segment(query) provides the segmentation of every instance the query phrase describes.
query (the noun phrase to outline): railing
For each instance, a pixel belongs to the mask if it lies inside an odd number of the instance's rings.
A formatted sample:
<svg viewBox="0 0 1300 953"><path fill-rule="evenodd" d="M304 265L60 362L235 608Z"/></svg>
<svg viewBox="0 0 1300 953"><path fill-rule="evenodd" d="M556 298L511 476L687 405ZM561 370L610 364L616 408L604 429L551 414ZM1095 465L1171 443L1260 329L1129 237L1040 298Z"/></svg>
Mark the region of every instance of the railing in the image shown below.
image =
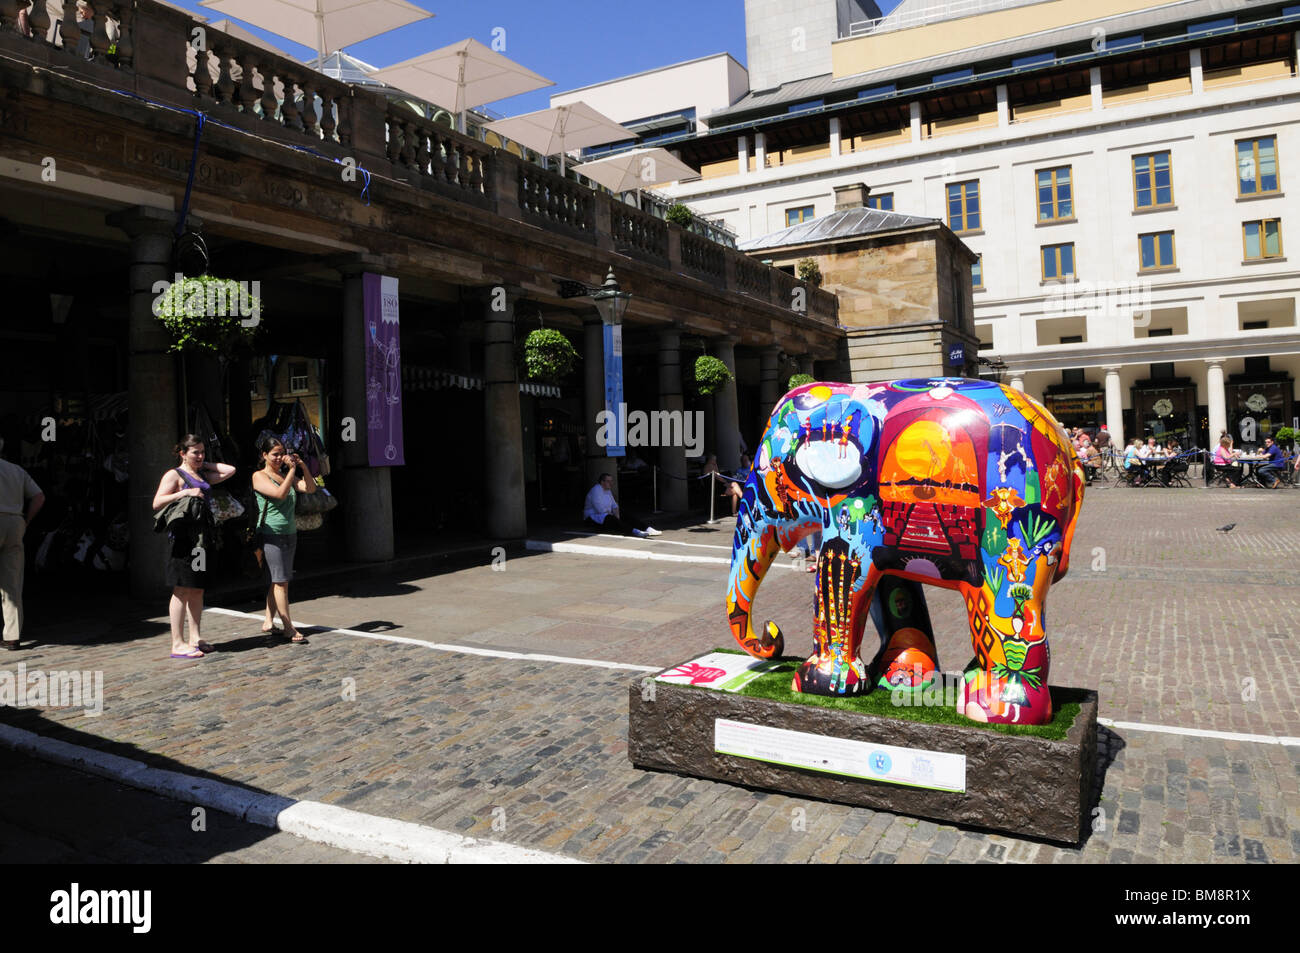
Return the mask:
<svg viewBox="0 0 1300 953"><path fill-rule="evenodd" d="M725 275L725 261L723 248L715 243L683 230L681 237L681 264L687 269L712 278L722 279Z"/></svg>
<svg viewBox="0 0 1300 953"><path fill-rule="evenodd" d="M771 268L751 259L737 261L736 272L737 288L741 293L766 300L770 297L772 287Z"/></svg>
<svg viewBox="0 0 1300 953"><path fill-rule="evenodd" d="M591 189L534 165L519 161L517 175L519 208L525 212L550 222L595 235L594 209L596 194Z"/></svg>
<svg viewBox="0 0 1300 953"><path fill-rule="evenodd" d="M664 221L624 203L615 201L611 210L611 229L615 249L621 251L628 249L638 250L652 257L668 260L668 226Z"/></svg>
<svg viewBox="0 0 1300 953"><path fill-rule="evenodd" d="M150 0L104 0L92 20L78 22L76 0L65 2L57 31L48 14L45 0L0 0L0 51L7 59L93 80L107 98L121 92L173 110L202 113L216 123L363 169L506 218L527 223L706 282L716 290L743 293L756 301L824 323L836 324L836 296L806 287L802 309L792 289L803 284L727 246L725 232L708 226L708 236L683 228L425 118L369 87L341 82L293 60L200 23L184 10Z"/></svg>
<svg viewBox="0 0 1300 953"><path fill-rule="evenodd" d="M858 36L876 32L889 32L932 23L1039 3L1045 0L955 0L955 2L917 9L909 9L879 18L850 23L848 32L840 36Z"/></svg>
<svg viewBox="0 0 1300 953"><path fill-rule="evenodd" d="M477 195L492 196L493 180L488 171L493 148L455 133L444 126L423 118L401 104L389 102L387 109L386 157L392 162L430 178L434 182Z"/></svg>

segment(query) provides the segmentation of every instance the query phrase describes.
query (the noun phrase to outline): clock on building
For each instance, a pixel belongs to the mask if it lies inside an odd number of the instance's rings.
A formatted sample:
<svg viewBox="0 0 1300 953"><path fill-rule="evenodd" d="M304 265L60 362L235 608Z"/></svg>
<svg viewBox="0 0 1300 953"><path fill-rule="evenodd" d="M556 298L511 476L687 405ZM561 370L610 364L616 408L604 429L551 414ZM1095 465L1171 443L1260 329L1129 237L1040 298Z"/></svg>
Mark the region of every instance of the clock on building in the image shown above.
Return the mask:
<svg viewBox="0 0 1300 953"><path fill-rule="evenodd" d="M1153 407L1154 411L1158 417L1165 417L1171 415L1173 410L1173 403L1167 398L1161 398L1155 402Z"/></svg>
<svg viewBox="0 0 1300 953"><path fill-rule="evenodd" d="M1262 412L1268 408L1268 400L1262 393L1253 393L1245 401L1247 408L1256 413Z"/></svg>

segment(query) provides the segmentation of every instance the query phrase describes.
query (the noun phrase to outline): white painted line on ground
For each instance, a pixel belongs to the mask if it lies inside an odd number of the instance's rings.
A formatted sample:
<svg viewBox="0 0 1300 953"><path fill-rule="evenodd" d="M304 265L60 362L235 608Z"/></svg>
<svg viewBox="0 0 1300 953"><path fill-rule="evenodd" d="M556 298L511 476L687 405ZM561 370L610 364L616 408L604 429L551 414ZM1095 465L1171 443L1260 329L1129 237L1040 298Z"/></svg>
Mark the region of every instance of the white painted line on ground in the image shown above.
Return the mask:
<svg viewBox="0 0 1300 953"><path fill-rule="evenodd" d="M382 817L319 802L293 799L254 791L236 785L149 766L141 762L50 738L0 723L0 744L31 756L110 779L135 788L225 813L247 822L278 829L315 842L351 852L406 863L583 863L576 858L491 840L475 838L404 821Z"/></svg>
<svg viewBox="0 0 1300 953"><path fill-rule="evenodd" d="M300 622L301 627L384 641L406 644L442 651L514 660L551 662L630 671L659 672L664 666L649 666L531 653L522 653L460 645L427 642L417 639L323 626ZM1098 717L1098 724L1124 730L1133 730L1289 746L1300 746L1300 737L1273 736L1118 721ZM264 618L263 614L242 612L221 608L205 608L205 612L245 618ZM690 561L698 561L708 557L676 557ZM587 548L608 552L599 546Z"/></svg>
<svg viewBox="0 0 1300 953"><path fill-rule="evenodd" d="M718 550L731 552L733 547L711 544L703 544L659 538L650 538L643 541L656 544L670 544L680 546ZM579 535L591 538L599 538L625 540L630 538L619 535L574 531L574 535Z"/></svg>
<svg viewBox="0 0 1300 953"><path fill-rule="evenodd" d="M375 640L410 645L432 650L514 660L550 662L631 671L657 672L662 670L663 666L648 666L534 653L523 653L446 643L435 643L413 638L374 633L322 625L299 621L296 626L303 629L313 629L319 634L330 632ZM264 619L263 613L251 613L216 607L206 607L204 612L249 619Z"/></svg>
<svg viewBox="0 0 1300 953"><path fill-rule="evenodd" d="M617 557L634 559L704 564L716 564L731 565L731 558L683 555L640 550L565 542L553 542L529 539L525 541L525 548L534 551ZM787 564L774 559L771 568L801 569L801 567Z"/></svg>
<svg viewBox="0 0 1300 953"><path fill-rule="evenodd" d="M1097 718L1099 724L1114 728L1228 740L1289 746L1300 746L1300 737L1273 736L1202 729L1193 729L1176 726L1156 725L1119 721L1102 718Z"/></svg>

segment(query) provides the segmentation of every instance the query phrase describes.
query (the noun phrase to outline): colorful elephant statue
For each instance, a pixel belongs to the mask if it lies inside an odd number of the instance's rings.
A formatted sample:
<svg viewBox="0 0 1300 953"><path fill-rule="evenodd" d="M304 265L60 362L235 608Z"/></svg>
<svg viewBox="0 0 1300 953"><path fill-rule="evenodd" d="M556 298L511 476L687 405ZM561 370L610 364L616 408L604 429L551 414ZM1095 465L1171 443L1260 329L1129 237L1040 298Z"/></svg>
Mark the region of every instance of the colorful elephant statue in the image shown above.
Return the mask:
<svg viewBox="0 0 1300 953"><path fill-rule="evenodd" d="M1085 480L1066 433L1048 411L1022 392L989 381L937 377L870 384L813 383L792 390L777 403L765 430L739 506L727 596L728 620L734 637L744 650L759 659L780 656L785 648L781 629L769 620L756 634L751 621L753 599L774 558L811 533L823 533L815 576L814 652L799 668L791 684L794 691L833 696L865 694L875 687L920 693L938 674L938 659L922 583L958 590L967 610L974 655L964 674L961 707L967 717L978 721L1041 724L1052 720L1045 602L1050 584L1064 576ZM880 650L868 667L858 655L868 613L880 635Z"/></svg>

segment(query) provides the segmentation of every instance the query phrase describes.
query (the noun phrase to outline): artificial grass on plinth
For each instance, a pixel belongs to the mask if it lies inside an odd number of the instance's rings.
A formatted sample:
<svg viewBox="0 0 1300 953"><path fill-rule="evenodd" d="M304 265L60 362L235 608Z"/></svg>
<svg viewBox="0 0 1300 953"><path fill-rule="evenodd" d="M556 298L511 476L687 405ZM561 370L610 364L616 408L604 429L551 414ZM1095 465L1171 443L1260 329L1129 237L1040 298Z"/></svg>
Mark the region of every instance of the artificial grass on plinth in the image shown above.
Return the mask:
<svg viewBox="0 0 1300 953"><path fill-rule="evenodd" d="M840 698L794 692L790 688L793 674L803 662L802 658L783 657L778 665L748 684L736 694L790 703L817 706L875 716L996 731L1004 734L1040 737L1049 740L1064 740L1080 710L1080 703L1069 699L1070 692L1052 689L1054 715L1052 721L1044 725L992 724L975 721L957 713L952 705L927 706L919 704L920 692L915 695L918 704L903 707L892 703L892 692L878 687L866 695ZM717 647L714 651L730 654L746 654L734 649Z"/></svg>

